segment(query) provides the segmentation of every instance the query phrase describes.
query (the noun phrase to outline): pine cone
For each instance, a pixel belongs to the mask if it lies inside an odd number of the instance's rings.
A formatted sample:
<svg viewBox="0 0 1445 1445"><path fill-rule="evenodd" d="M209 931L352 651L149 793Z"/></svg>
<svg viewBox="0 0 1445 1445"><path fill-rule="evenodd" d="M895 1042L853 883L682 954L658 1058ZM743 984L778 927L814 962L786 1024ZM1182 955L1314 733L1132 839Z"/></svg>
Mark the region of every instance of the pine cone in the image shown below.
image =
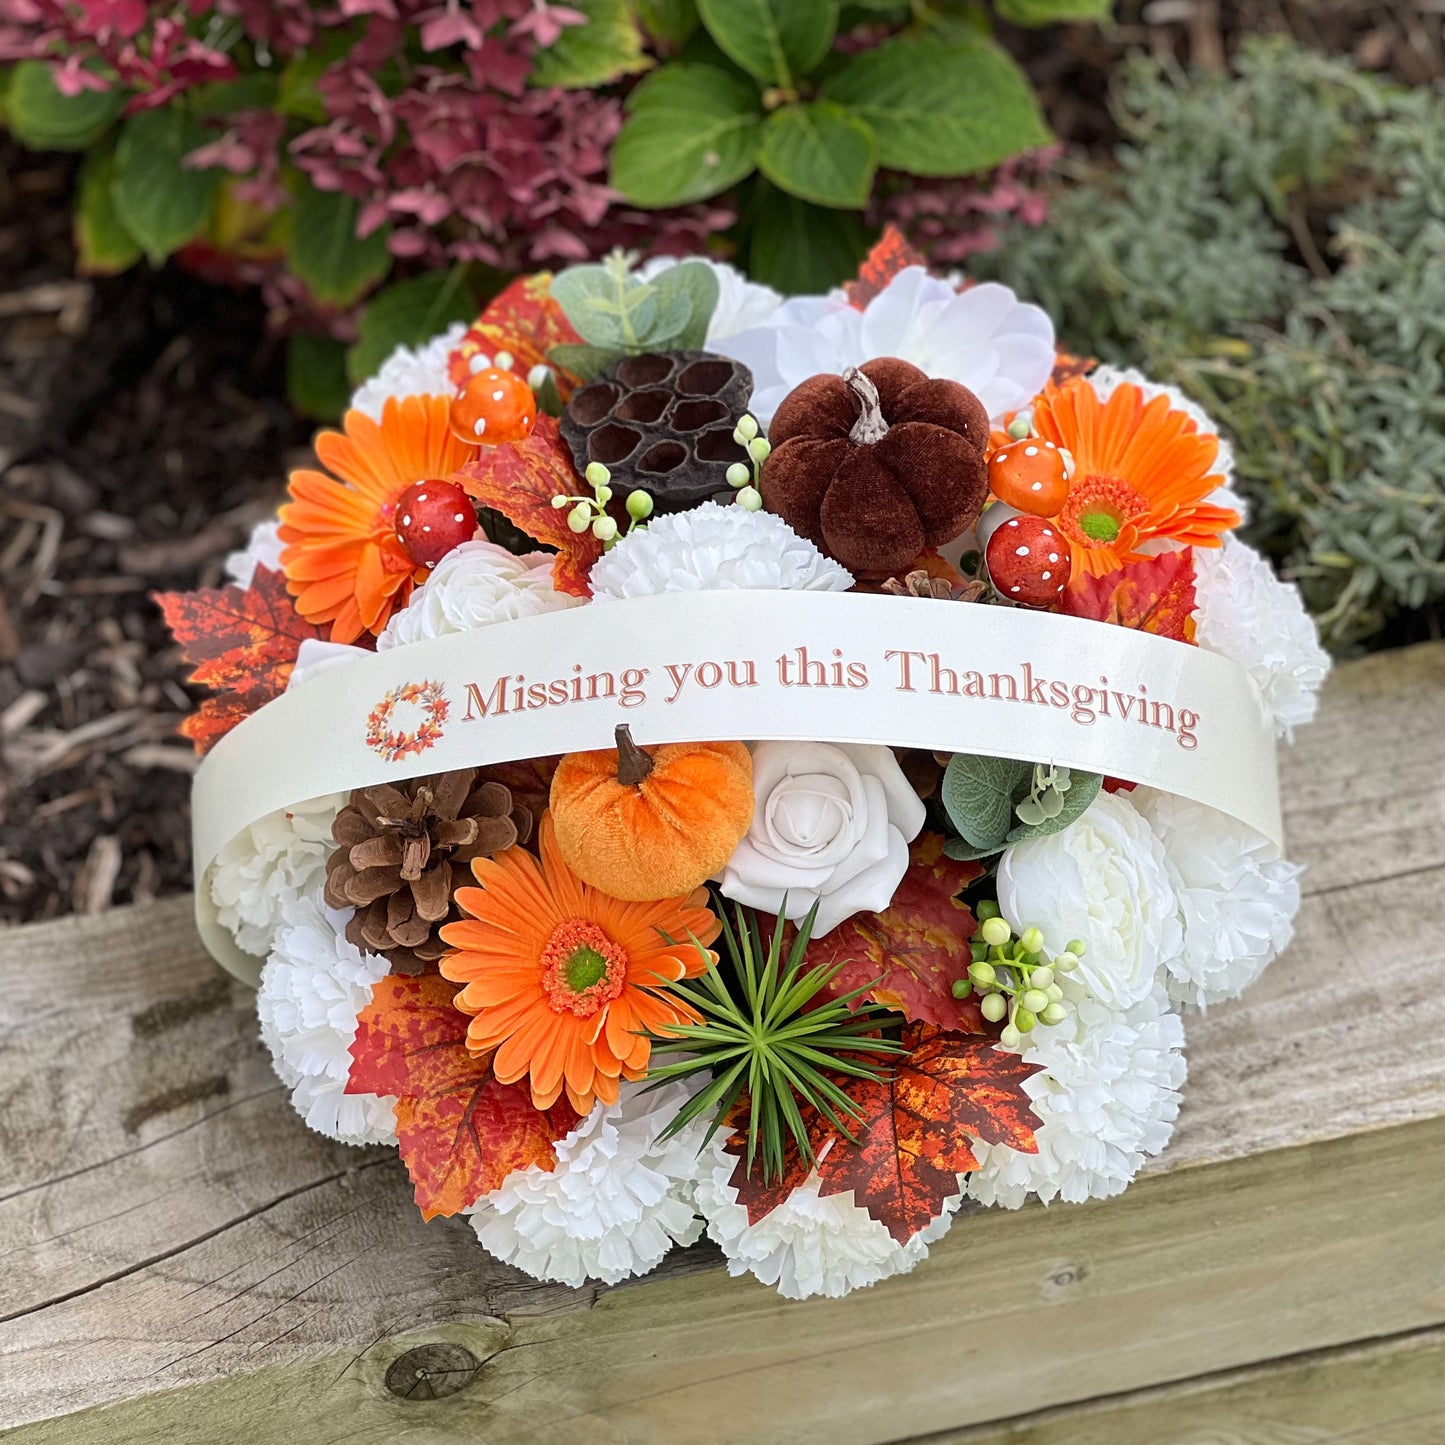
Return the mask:
<svg viewBox="0 0 1445 1445"><path fill-rule="evenodd" d="M559 422L560 433L571 449L580 473L593 461L603 462L611 471L610 485L620 504L632 490L644 489L652 495L657 513L684 511L713 498L730 500L733 494L725 476L729 465L748 457L732 435L738 420L746 412L753 385L751 372L736 361L704 351L684 350L624 357L574 393Z"/></svg>
<svg viewBox="0 0 1445 1445"><path fill-rule="evenodd" d="M328 859L325 898L330 907L356 909L346 928L346 938L357 947L387 957L394 973L415 975L446 953L439 929L462 915L452 905L453 889L469 881L471 860L488 856L525 840L533 826L530 810L515 803L510 789L498 781L480 781L474 768L439 775L357 790L333 824L333 837L341 847Z"/></svg>

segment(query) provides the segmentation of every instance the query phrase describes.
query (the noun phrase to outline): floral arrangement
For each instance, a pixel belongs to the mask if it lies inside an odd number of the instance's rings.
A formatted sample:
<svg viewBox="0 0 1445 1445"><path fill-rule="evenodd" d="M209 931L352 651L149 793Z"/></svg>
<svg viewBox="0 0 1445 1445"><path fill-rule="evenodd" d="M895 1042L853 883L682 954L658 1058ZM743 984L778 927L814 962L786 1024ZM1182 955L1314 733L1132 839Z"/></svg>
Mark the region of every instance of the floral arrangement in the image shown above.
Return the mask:
<svg viewBox="0 0 1445 1445"><path fill-rule="evenodd" d="M199 881L207 907L259 966L260 1034L307 1125L342 1142L397 1147L425 1217L463 1215L489 1252L541 1279L576 1285L640 1275L706 1231L729 1263L790 1296L837 1295L914 1268L968 1200L995 1207L1114 1196L1169 1139L1185 1077L1183 1015L1240 993L1290 940L1300 871L1267 839L1225 812L1171 793L1049 763L881 745L733 738L719 703L716 742L638 743L624 719L607 747L426 773L424 729L446 723L443 692L422 675L366 721L396 778L270 813L229 840ZM471 325L392 355L290 483L290 500L228 564L230 587L159 599L208 699L184 727L204 751L277 699L299 707L318 677L452 638L605 617L623 630L638 600L706 593L855 593L914 617L1065 614L1064 627L1151 632L1151 646L1214 652L1240 670L1281 737L1310 719L1328 664L1298 597L1240 540L1228 442L1178 392L1059 353L1048 317L1003 287L938 280L891 232L844 291L787 299L709 260L638 266L626 256L515 282Z"/></svg>

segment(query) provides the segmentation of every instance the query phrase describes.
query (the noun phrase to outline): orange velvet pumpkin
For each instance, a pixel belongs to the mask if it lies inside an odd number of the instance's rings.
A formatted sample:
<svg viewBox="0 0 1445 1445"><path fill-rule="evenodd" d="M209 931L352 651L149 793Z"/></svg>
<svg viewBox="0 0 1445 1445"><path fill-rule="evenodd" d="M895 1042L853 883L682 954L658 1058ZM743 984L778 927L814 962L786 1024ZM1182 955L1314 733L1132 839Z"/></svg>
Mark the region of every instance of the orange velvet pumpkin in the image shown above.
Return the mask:
<svg viewBox="0 0 1445 1445"><path fill-rule="evenodd" d="M565 755L554 776L549 800L555 835L566 863L582 880L623 901L651 901L687 894L723 868L750 827L754 808L751 755L741 742L670 744L644 749L633 742L626 724L616 728L617 748Z"/></svg>

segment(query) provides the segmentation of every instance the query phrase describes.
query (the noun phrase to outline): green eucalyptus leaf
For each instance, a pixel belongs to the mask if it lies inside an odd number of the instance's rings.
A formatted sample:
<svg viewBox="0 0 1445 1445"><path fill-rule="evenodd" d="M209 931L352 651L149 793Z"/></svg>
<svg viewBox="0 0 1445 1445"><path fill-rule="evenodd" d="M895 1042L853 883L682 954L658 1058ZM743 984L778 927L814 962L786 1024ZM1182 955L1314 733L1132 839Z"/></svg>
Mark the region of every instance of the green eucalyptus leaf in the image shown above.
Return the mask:
<svg viewBox="0 0 1445 1445"><path fill-rule="evenodd" d="M304 282L316 300L326 305L347 306L356 301L391 268L391 257L387 245L386 226L364 238L356 236L358 204L344 193L319 191L308 185L303 189L297 202L287 256L290 269Z"/></svg>
<svg viewBox="0 0 1445 1445"><path fill-rule="evenodd" d="M115 215L155 265L206 228L220 180L220 172L186 167L185 158L205 143L209 136L199 122L177 107L138 112L124 123L117 142L111 192Z"/></svg>
<svg viewBox="0 0 1445 1445"><path fill-rule="evenodd" d="M430 272L385 288L368 301L358 323L358 341L346 351L346 369L353 386L374 375L397 346L421 346L456 321L469 322L477 317L477 302L466 285L464 268L456 267L449 271Z"/></svg>
<svg viewBox="0 0 1445 1445"><path fill-rule="evenodd" d="M758 169L781 189L820 206L844 209L863 209L870 194L878 159L878 142L868 123L842 107L827 101L787 104L769 117L757 159Z"/></svg>
<svg viewBox="0 0 1445 1445"><path fill-rule="evenodd" d="M1111 19L1113 14L1113 0L995 0L995 7L1000 18L1023 27L1039 27L1059 22L1097 20L1102 21Z"/></svg>
<svg viewBox="0 0 1445 1445"><path fill-rule="evenodd" d="M977 847L960 838L948 838L943 845L943 852L949 858L962 861L971 861L981 859L1000 852L1004 845L1000 843L989 847Z"/></svg>
<svg viewBox="0 0 1445 1445"><path fill-rule="evenodd" d="M642 23L648 33L658 40L671 45L683 45L695 31L699 22L696 0L635 0L635 7Z"/></svg>
<svg viewBox="0 0 1445 1445"><path fill-rule="evenodd" d="M698 0L698 11L708 32L727 56L762 84L790 88L817 67L830 51L837 28L839 0Z"/></svg>
<svg viewBox="0 0 1445 1445"><path fill-rule="evenodd" d="M115 209L112 193L115 161L114 146L107 144L94 149L87 155L80 174L75 214L75 229L79 268L85 274L114 274L127 269L142 258L141 246L126 228Z"/></svg>
<svg viewBox="0 0 1445 1445"><path fill-rule="evenodd" d="M651 208L682 205L716 195L752 172L762 128L761 98L755 85L744 77L709 65L672 63L647 76L628 99L629 116L612 147L610 184L634 204Z"/></svg>
<svg viewBox="0 0 1445 1445"><path fill-rule="evenodd" d="M619 353L613 349L581 343L564 343L554 346L548 353L548 359L557 366L572 373L584 381L590 380L616 359Z"/></svg>
<svg viewBox="0 0 1445 1445"><path fill-rule="evenodd" d="M1014 822L1015 805L1021 794L1026 794L1032 778L1032 765L1014 760L967 754L955 754L946 769L941 788L941 800L951 822L971 845L989 851L997 851L1004 843Z"/></svg>
<svg viewBox="0 0 1445 1445"><path fill-rule="evenodd" d="M102 91L84 90L73 96L64 95L56 86L51 66L42 60L21 60L13 69L6 93L5 124L24 145L37 150L84 150L94 143L118 116L125 96L117 87Z"/></svg>
<svg viewBox="0 0 1445 1445"><path fill-rule="evenodd" d="M1015 154L1047 143L1051 138L1026 77L998 45L982 39L949 39L902 37L855 56L825 83L821 94L865 119L877 135L880 165L920 176L958 176L989 169Z"/></svg>
<svg viewBox="0 0 1445 1445"><path fill-rule="evenodd" d="M564 27L553 45L536 53L528 83L534 86L578 89L598 87L649 68L653 63L643 50L643 37L628 0L568 0L568 7L588 16L586 24Z"/></svg>
<svg viewBox="0 0 1445 1445"><path fill-rule="evenodd" d="M665 333L660 326L656 345L661 349L697 349L704 345L709 324L719 301L719 285L716 274L709 265L696 261L686 261L662 270L649 283L668 308L668 314L680 316L680 324L669 323Z"/></svg>
<svg viewBox="0 0 1445 1445"><path fill-rule="evenodd" d="M1009 845L1031 838L1044 837L1063 830L1079 818L1099 794L1104 779L1101 774L1072 771L1072 785L1065 793L1051 795L1061 800L1061 806L1055 815L1035 824L1020 823L1009 829L1006 840Z"/></svg>

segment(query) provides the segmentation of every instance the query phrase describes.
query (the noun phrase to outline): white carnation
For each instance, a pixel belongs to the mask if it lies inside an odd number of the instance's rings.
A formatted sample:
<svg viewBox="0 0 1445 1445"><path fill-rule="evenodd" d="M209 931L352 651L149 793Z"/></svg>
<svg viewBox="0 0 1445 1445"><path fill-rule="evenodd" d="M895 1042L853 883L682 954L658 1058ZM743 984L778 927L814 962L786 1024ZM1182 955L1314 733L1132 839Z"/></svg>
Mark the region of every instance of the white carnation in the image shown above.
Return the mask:
<svg viewBox="0 0 1445 1445"><path fill-rule="evenodd" d="M1121 384L1133 384L1141 390L1147 402L1160 395L1167 396L1172 408L1189 416L1203 433L1215 436L1218 442L1218 451L1212 470L1224 478L1224 484L1209 496L1209 501L1217 505L1229 507L1238 512L1242 520L1247 517L1247 502L1234 488L1235 466L1233 447L1218 425L1204 409L1177 387L1153 381L1137 370L1101 365L1089 374L1088 379L1102 401L1106 401Z"/></svg>
<svg viewBox="0 0 1445 1445"><path fill-rule="evenodd" d="M282 571L280 558L283 545L278 536L279 519L259 522L253 527L245 547L227 554L223 564L227 579L243 589L247 589L252 585L257 567L262 566L273 572Z"/></svg>
<svg viewBox="0 0 1445 1445"><path fill-rule="evenodd" d="M1265 557L1234 537L1227 537L1220 549L1195 548L1197 641L1199 646L1229 658L1244 667L1259 686L1274 717L1277 734L1292 741L1293 729L1312 721L1318 707L1318 693L1330 668L1330 658L1320 645L1316 624L1308 615L1297 587L1279 580Z"/></svg>
<svg viewBox="0 0 1445 1445"><path fill-rule="evenodd" d="M420 347L397 346L374 375L353 394L350 405L379 423L387 400L419 395L453 396L457 389L449 378L448 363L450 355L461 342L469 328L459 321Z"/></svg>
<svg viewBox="0 0 1445 1445"><path fill-rule="evenodd" d="M468 1212L479 1240L493 1255L539 1279L579 1287L590 1277L611 1284L652 1270L675 1244L691 1244L704 1228L693 1207L693 1189L700 1166L698 1152L706 1122L701 1119L664 1142L658 1136L689 1099L688 1087L677 1082L649 1092L646 1083L622 1083L618 1105L597 1104L577 1128L556 1144L556 1167L550 1171L534 1166L512 1172L499 1188L482 1197Z"/></svg>
<svg viewBox="0 0 1445 1445"><path fill-rule="evenodd" d="M679 260L697 260L708 266L719 282L719 299L706 331L708 344L746 329L765 324L783 302L783 297L771 287L750 280L733 265L699 257L657 257L644 262L635 272L641 280L650 280L663 270L677 264Z"/></svg>
<svg viewBox="0 0 1445 1445"><path fill-rule="evenodd" d="M1017 1209L1031 1192L1047 1203L1056 1198L1073 1203L1120 1194L1131 1181L1145 1158L1160 1153L1171 1137L1186 1073L1182 1022L1169 1008L1164 988L1158 985L1127 1010L1115 1011L1091 998L1074 972L1057 978L1071 1006L1069 1016L1059 1026L1035 1028L1019 1051L1025 1059L1043 1067L1023 1085L1042 1124L1036 1133L1038 1153L1030 1154L980 1141L973 1146L980 1166L964 1178L967 1195L983 1203Z"/></svg>
<svg viewBox="0 0 1445 1445"><path fill-rule="evenodd" d="M555 590L552 581L553 556L542 553L515 555L483 538L460 544L439 561L422 586L414 591L406 607L395 612L377 639L378 651L503 622L580 605L586 600Z"/></svg>
<svg viewBox="0 0 1445 1445"><path fill-rule="evenodd" d="M777 1207L753 1225L748 1223L748 1212L729 1181L738 1162L716 1137L705 1153L695 1195L711 1238L723 1249L731 1276L750 1272L765 1285L776 1285L782 1297L801 1300L817 1295L836 1298L889 1277L910 1271L928 1255L928 1245L946 1234L963 1195L944 1200L942 1212L905 1245L898 1245L886 1227L855 1203L852 1191L822 1197L816 1170Z"/></svg>
<svg viewBox="0 0 1445 1445"><path fill-rule="evenodd" d="M745 589L845 591L853 584L853 576L774 514L709 501L694 509L656 518L645 528L630 532L595 564L589 577L596 601L679 592Z"/></svg>
<svg viewBox="0 0 1445 1445"><path fill-rule="evenodd" d="M774 311L766 321L711 343L712 349L746 364L755 378L750 410L766 428L783 399L801 382L819 373L841 374L847 367L881 357L897 357L913 363L932 377L957 381L972 390L995 419L1030 402L1048 381L1055 359L1053 323L1040 308L1020 302L1012 290L998 283L980 284L962 292L916 265L903 269L860 311L841 294L792 298Z"/></svg>
<svg viewBox="0 0 1445 1445"><path fill-rule="evenodd" d="M1182 909L1184 932L1182 954L1169 962L1168 992L1177 1001L1200 1006L1239 995L1290 942L1300 901L1299 868L1283 859L1276 848L1259 834L1220 811L1164 792L1139 788L1132 800L1162 842Z"/></svg>
<svg viewBox="0 0 1445 1445"><path fill-rule="evenodd" d="M997 873L999 907L1015 928L1039 927L1049 953L1060 953L1069 941L1080 938L1088 947L1076 974L1097 998L1111 1007L1124 1008L1148 996L1159 969L1179 953L1183 943L1180 905L1161 843L1125 795L1101 793L1078 820L1059 832L1017 843L1005 851Z"/></svg>
<svg viewBox="0 0 1445 1445"><path fill-rule="evenodd" d="M257 1002L262 1038L271 1053L276 1073L291 1090L291 1102L311 1129L348 1144L395 1143L394 1099L373 1094L345 1094L358 1015L370 1000L373 987L388 971L387 959L358 950L343 936L348 914L325 908L320 886L308 896L291 902L261 976Z"/></svg>
<svg viewBox="0 0 1445 1445"><path fill-rule="evenodd" d="M211 868L208 886L219 920L232 934L241 950L259 956L266 955L286 910L324 878L326 861L335 846L330 833L333 821L347 801L347 794L332 794L268 814L223 846Z"/></svg>

